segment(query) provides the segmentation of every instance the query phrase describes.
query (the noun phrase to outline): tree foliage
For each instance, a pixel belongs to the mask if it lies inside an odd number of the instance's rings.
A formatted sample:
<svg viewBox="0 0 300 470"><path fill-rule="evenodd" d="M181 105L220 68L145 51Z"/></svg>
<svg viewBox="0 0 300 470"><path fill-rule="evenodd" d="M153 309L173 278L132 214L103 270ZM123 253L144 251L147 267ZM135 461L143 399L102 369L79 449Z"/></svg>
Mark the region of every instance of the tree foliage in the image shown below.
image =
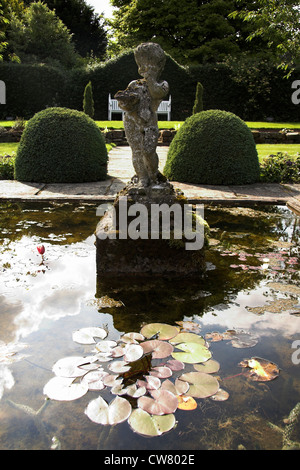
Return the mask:
<svg viewBox="0 0 300 470"><path fill-rule="evenodd" d="M263 45L263 41L259 37L250 46L246 39L250 32L250 25L243 22L241 18L228 16L238 8L234 0L136 0L132 1L124 0L112 0L112 5L119 8L114 12L114 19L110 22L117 42L114 46L115 50L133 47L143 41L153 40L161 44L164 50L180 63L184 64L214 62L222 60L227 55L235 55L250 48L256 50ZM253 3L253 1L243 0L243 4Z"/></svg>
<svg viewBox="0 0 300 470"><path fill-rule="evenodd" d="M243 3L243 0L237 0L237 4L242 6L241 11L236 10L230 14L231 18L240 18L245 22L251 25L251 31L248 36L249 41L258 38L263 38L267 43L268 47L276 51L280 67L286 69L292 69L300 60L300 9L298 1L290 0L258 0L251 5Z"/></svg>
<svg viewBox="0 0 300 470"><path fill-rule="evenodd" d="M19 59L10 49L8 39L8 34L10 27L11 20L13 15L20 17L24 10L24 5L22 0L0 0L0 61L7 60L15 61L19 61Z"/></svg>
<svg viewBox="0 0 300 470"><path fill-rule="evenodd" d="M71 41L72 37L69 31L60 19L56 16L55 12L50 10L46 5L41 2L35 2L28 7L20 18L13 14L10 26L9 39L10 45L23 62L35 62L50 63L70 67L75 65L77 58L73 45Z"/></svg>
<svg viewBox="0 0 300 470"><path fill-rule="evenodd" d="M89 81L85 88L84 92L83 105L83 109L84 113L93 118L94 114L94 102L93 98L92 85L91 81Z"/></svg>
<svg viewBox="0 0 300 470"><path fill-rule="evenodd" d="M50 10L54 10L56 14L68 28L72 34L72 40L75 46L75 50L83 57L92 55L93 57L103 59L106 53L107 41L106 31L104 27L104 21L101 16L94 12L94 8L87 4L86 0L43 0ZM28 4L32 3L32 0L23 0Z"/></svg>
<svg viewBox="0 0 300 470"><path fill-rule="evenodd" d="M200 112L203 111L203 87L201 83L199 82L198 81L196 89L196 93L195 100L192 113L195 114Z"/></svg>
<svg viewBox="0 0 300 470"><path fill-rule="evenodd" d="M87 4L85 0L70 0L67 2L64 0L46 0L46 3L51 10L55 9L56 14L69 29L73 35L73 39L76 51L82 56L84 57L93 53L93 57L101 58L103 59L106 53L107 41L106 32L104 28L103 19L95 13L93 7Z"/></svg>

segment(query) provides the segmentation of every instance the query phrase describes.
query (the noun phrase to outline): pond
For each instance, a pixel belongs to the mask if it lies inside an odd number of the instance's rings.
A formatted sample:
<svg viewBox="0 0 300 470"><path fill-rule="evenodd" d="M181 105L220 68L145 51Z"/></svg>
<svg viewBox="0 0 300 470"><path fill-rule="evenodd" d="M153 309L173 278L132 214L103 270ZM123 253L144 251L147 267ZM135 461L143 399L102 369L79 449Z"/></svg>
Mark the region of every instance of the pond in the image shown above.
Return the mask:
<svg viewBox="0 0 300 470"><path fill-rule="evenodd" d="M95 229L97 223L96 204L22 203L2 202L0 212L1 285L0 290L0 450L42 450L51 449L74 450L177 450L194 451L203 449L222 450L249 449L259 450L280 449L288 443L293 448L300 440L300 427L297 421L286 423L291 410L297 419L300 398L300 354L299 219L285 207L228 208L208 205L205 209L205 217L211 227L211 244L206 256L207 270L200 278L175 280L105 281L96 278ZM46 398L44 386L55 376L52 367L63 357L89 357L95 345L81 344L73 340L73 332L90 326L105 329L108 341L116 341L125 333L140 332L144 325L160 323L177 326L183 321L204 339L213 359L220 366L213 375L227 394L226 400L218 401L213 397L195 398L196 406L193 410L177 409L174 413L176 423L169 431L150 438L139 432L125 420L113 426L98 424L91 420L85 412L89 403L100 396L109 404L115 397L108 386L100 391L90 390L78 399L63 401ZM241 362L252 358L262 358L278 368L274 380L257 380ZM187 363L184 372L195 371L192 363ZM43 244L45 248L44 255L39 254L36 247ZM233 339L224 333L234 329ZM176 371L171 378L179 377L182 371ZM132 408L136 407L136 399L131 399Z"/></svg>

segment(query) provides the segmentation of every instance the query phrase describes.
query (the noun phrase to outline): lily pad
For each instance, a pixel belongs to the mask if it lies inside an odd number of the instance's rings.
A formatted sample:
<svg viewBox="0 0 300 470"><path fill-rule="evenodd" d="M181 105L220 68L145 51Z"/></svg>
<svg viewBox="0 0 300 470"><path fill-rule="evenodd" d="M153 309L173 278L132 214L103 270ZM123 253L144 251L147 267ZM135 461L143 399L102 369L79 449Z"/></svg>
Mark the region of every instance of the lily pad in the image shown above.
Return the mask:
<svg viewBox="0 0 300 470"><path fill-rule="evenodd" d="M236 333L235 337L231 340L231 345L236 348L247 348L256 346L258 342L258 338L255 336L245 332L236 332Z"/></svg>
<svg viewBox="0 0 300 470"><path fill-rule="evenodd" d="M122 422L128 419L131 413L132 409L131 405L127 400L118 396L109 404L100 396L99 397L91 401L86 408L85 413L89 418L92 421L98 424L107 425L114 425Z"/></svg>
<svg viewBox="0 0 300 470"><path fill-rule="evenodd" d="M171 359L167 361L165 365L171 369L173 371L178 371L184 369L184 367L185 367L183 362L173 359Z"/></svg>
<svg viewBox="0 0 300 470"><path fill-rule="evenodd" d="M136 384L132 384L126 388L126 394L134 398L138 398L146 394L147 392L146 388L144 387L137 387L137 385Z"/></svg>
<svg viewBox="0 0 300 470"><path fill-rule="evenodd" d="M222 333L216 332L210 332L205 335L205 339L208 340L212 341L210 342L215 342L222 341L224 339L224 335Z"/></svg>
<svg viewBox="0 0 300 470"><path fill-rule="evenodd" d="M103 381L104 378L109 375L108 373L102 370L95 370L97 371L91 371L89 372L81 379L81 383L87 385L89 390L101 390L105 388L105 385Z"/></svg>
<svg viewBox="0 0 300 470"><path fill-rule="evenodd" d="M111 353L108 352L100 353L101 352L97 353L93 356L95 361L102 362L107 362L112 361L113 357L112 359Z"/></svg>
<svg viewBox="0 0 300 470"><path fill-rule="evenodd" d="M209 360L201 364L194 364L194 368L196 371L203 372L210 374L218 372L220 368L220 364L216 361L212 359L209 359Z"/></svg>
<svg viewBox="0 0 300 470"><path fill-rule="evenodd" d="M113 387L122 384L123 380L122 378L119 378L119 375L115 375L109 374L103 378L103 382L105 386L109 387Z"/></svg>
<svg viewBox="0 0 300 470"><path fill-rule="evenodd" d="M188 391L189 387L189 383L182 380L176 379L174 384L171 380L167 379L162 384L161 389L167 390L174 394L176 396L185 394Z"/></svg>
<svg viewBox="0 0 300 470"><path fill-rule="evenodd" d="M170 414L175 412L178 406L178 401L176 396L172 393L167 390L160 389L158 390L153 390L150 392L153 398L147 396L143 396L139 398L137 403L139 408L140 408L152 415L159 415Z"/></svg>
<svg viewBox="0 0 300 470"><path fill-rule="evenodd" d="M111 350L111 356L115 358L124 356L125 350L123 346L117 346Z"/></svg>
<svg viewBox="0 0 300 470"><path fill-rule="evenodd" d="M173 352L171 356L175 359L185 363L192 363L192 364L204 362L211 358L212 354L206 347L200 344L194 343L188 342L190 343L181 343L176 345L176 349L177 348L184 352Z"/></svg>
<svg viewBox="0 0 300 470"><path fill-rule="evenodd" d="M214 401L226 401L229 397L229 393L226 391L220 388L219 389L216 394L211 396L210 399L212 399Z"/></svg>
<svg viewBox="0 0 300 470"><path fill-rule="evenodd" d="M115 341L103 340L105 341L98 342L96 345L94 350L95 352L106 353L106 352L111 353L113 349L114 348L118 345L117 344Z"/></svg>
<svg viewBox="0 0 300 470"><path fill-rule="evenodd" d="M130 366L127 362L123 361L115 361L108 366L109 370L110 370L113 372L121 374L130 370Z"/></svg>
<svg viewBox="0 0 300 470"><path fill-rule="evenodd" d="M217 393L219 389L219 383L217 379L212 375L201 372L191 372L183 374L180 378L180 380L187 381L190 385L189 389L185 395L191 396L195 398L204 398L209 397Z"/></svg>
<svg viewBox="0 0 300 470"><path fill-rule="evenodd" d="M168 357L172 353L174 349L172 345L168 342L159 340L151 340L141 343L140 346L142 347L145 354L149 352L153 353L152 354L152 358L155 359L159 359Z"/></svg>
<svg viewBox="0 0 300 470"><path fill-rule="evenodd" d="M158 367L155 367L150 371L150 375L160 378L160 379L165 378L172 376L172 372L170 368L165 366L156 366Z"/></svg>
<svg viewBox="0 0 300 470"><path fill-rule="evenodd" d="M144 436L152 437L161 435L171 430L175 426L176 422L174 414L165 415L161 416L152 416L144 410L137 408L131 414L129 418L128 422L130 426L135 432Z"/></svg>
<svg viewBox="0 0 300 470"><path fill-rule="evenodd" d="M43 393L51 399L59 401L70 401L75 400L83 396L87 393L88 389L87 384L79 383L73 383L74 378L66 377L61 377L55 376L47 382L43 389Z"/></svg>
<svg viewBox="0 0 300 470"><path fill-rule="evenodd" d="M142 347L140 345L134 344L126 344L125 348L124 349L124 355L123 357L124 361L129 362L133 362L139 359L143 356L144 352Z"/></svg>
<svg viewBox="0 0 300 470"><path fill-rule="evenodd" d="M103 328L97 327L88 327L86 328L82 328L74 332L73 333L72 337L73 341L74 341L81 344L91 344L96 343L95 337L96 338L104 339L107 335L107 333Z"/></svg>
<svg viewBox="0 0 300 470"><path fill-rule="evenodd" d="M247 375L251 380L258 381L269 381L273 380L278 377L279 373L279 367L274 363L265 359L260 358L256 357L252 357L251 359L247 359L240 362L239 365L243 367L247 368L245 375Z"/></svg>
<svg viewBox="0 0 300 470"><path fill-rule="evenodd" d="M126 343L140 344L139 343L139 341L143 341L145 339L143 335L141 333L133 332L129 332L120 337L120 341Z"/></svg>
<svg viewBox="0 0 300 470"><path fill-rule="evenodd" d="M58 360L53 366L52 370L56 376L63 377L72 377L70 378L80 377L87 373L85 369L78 367L86 363L87 363L87 359L83 357L79 356L70 356Z"/></svg>
<svg viewBox="0 0 300 470"><path fill-rule="evenodd" d="M187 331L193 332L195 333L199 333L201 328L199 324L195 322L191 321L176 321L176 324L180 326L182 330Z"/></svg>
<svg viewBox="0 0 300 470"><path fill-rule="evenodd" d="M140 333L146 338L151 338L157 335L157 339L164 340L168 340L174 337L178 332L179 330L180 329L174 326L162 323L152 323L146 325L141 329Z"/></svg>
<svg viewBox="0 0 300 470"><path fill-rule="evenodd" d="M141 380L137 380L137 385L140 387L144 387L148 390L155 390L160 388L161 384L161 382L159 378L154 376L148 375L150 376L145 376L146 381Z"/></svg>
<svg viewBox="0 0 300 470"><path fill-rule="evenodd" d="M194 333L187 332L184 332L180 333L170 340L170 344L187 343L191 342L193 343L197 343L203 345L205 345L205 339L202 337Z"/></svg>
<svg viewBox="0 0 300 470"><path fill-rule="evenodd" d="M177 395L178 403L178 409L185 410L185 411L189 410L193 410L197 408L197 403L194 398L190 396L180 395L178 397Z"/></svg>

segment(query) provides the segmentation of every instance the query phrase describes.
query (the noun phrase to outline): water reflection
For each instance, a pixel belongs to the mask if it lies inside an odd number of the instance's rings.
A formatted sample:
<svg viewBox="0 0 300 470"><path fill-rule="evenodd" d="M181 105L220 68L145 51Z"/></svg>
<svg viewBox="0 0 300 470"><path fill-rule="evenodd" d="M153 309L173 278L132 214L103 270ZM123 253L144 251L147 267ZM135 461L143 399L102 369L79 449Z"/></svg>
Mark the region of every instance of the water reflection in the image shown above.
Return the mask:
<svg viewBox="0 0 300 470"><path fill-rule="evenodd" d="M265 210L207 208L206 213L211 229L212 242L207 257L208 271L202 277L186 280L128 280L120 284L120 281L96 279L94 236L93 232L97 222L95 205L61 205L7 204L2 207L0 219L1 284L0 289L1 328L0 339L4 345L26 343L26 348L16 351L9 361L4 354L0 355L0 412L3 425L0 434L3 449L25 448L29 449L50 448L53 436L57 438L65 449L124 449L129 448L172 449L176 442L176 449L221 448L235 448L243 441L248 448L280 448L281 440L276 433L269 431L263 440L253 429L266 427L265 416L278 424L300 399L300 385L299 368L291 362L293 340L299 339L300 317L297 313L299 294L279 291L269 284L273 282L299 286L299 220L288 210L276 207ZM133 434L125 423L111 429L100 427L88 421L83 413L88 397L69 403L52 402L38 415L34 414L43 404L43 387L52 375L51 369L54 362L64 356L85 354L85 350L70 339L73 330L86 326L105 326L109 331L109 339L117 339L122 332L139 331L144 323L160 321L171 324L184 319L196 321L202 328L201 333L236 328L256 333L260 339L256 348L236 350L225 341L212 344L213 357L221 363L221 377L231 399L221 405L207 401L201 402L192 417L179 410L178 427L169 435L149 440ZM249 383L237 375L241 370L236 366L240 360L254 354L275 361L282 369L282 375L267 388ZM268 306L273 300L293 300L296 311L291 312L291 308L283 308L277 312L265 311L257 313L250 308ZM43 262L35 246L44 243L46 250ZM240 438L242 426L248 429L245 439ZM27 405L27 409L17 408L13 404ZM109 392L105 392L106 399L110 400Z"/></svg>

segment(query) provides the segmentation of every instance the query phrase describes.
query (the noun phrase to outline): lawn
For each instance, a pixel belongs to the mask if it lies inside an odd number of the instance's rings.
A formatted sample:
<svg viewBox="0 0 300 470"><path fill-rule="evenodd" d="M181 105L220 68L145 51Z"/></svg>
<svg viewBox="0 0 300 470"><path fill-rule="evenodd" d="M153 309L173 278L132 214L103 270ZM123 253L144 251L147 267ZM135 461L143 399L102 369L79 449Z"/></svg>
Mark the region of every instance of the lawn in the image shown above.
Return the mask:
<svg viewBox="0 0 300 470"><path fill-rule="evenodd" d="M260 162L266 157L270 155L279 152L283 152L283 153L287 152L290 156L295 156L298 152L300 155L300 144L257 144L256 147L257 149Z"/></svg>
<svg viewBox="0 0 300 470"><path fill-rule="evenodd" d="M257 144L257 149L260 161L261 161L267 156L279 152L286 152L292 156L299 152L300 155L300 144ZM0 155L10 154L17 151L18 143L0 143ZM109 152L112 146L107 145L107 149Z"/></svg>
<svg viewBox="0 0 300 470"><path fill-rule="evenodd" d="M245 122L251 129L267 128L272 129L300 129L300 123L283 122L279 123L261 122ZM104 129L106 128L123 129L124 127L123 121L120 120L116 121L95 121L99 127ZM182 125L184 121L159 121L158 125L160 129L166 129L175 128L179 125ZM0 121L0 126L12 127L14 125L14 121Z"/></svg>

